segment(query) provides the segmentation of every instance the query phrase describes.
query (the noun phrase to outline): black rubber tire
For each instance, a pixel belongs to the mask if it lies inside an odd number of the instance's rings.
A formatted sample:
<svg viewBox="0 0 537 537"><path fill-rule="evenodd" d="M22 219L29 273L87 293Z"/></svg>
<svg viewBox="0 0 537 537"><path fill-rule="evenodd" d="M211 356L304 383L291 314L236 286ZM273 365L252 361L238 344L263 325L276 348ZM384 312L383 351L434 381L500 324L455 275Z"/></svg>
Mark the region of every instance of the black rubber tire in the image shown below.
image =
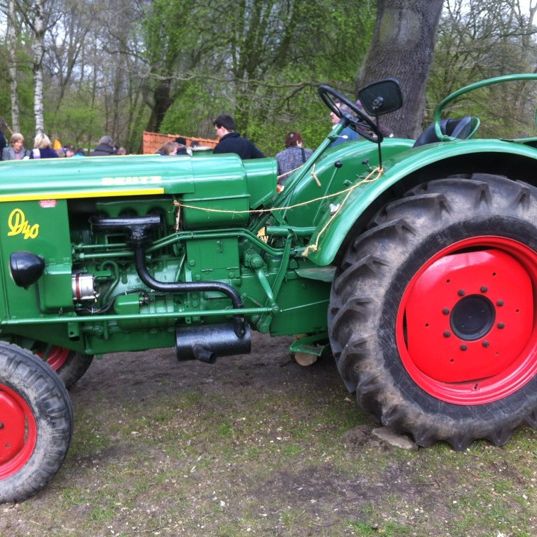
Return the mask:
<svg viewBox="0 0 537 537"><path fill-rule="evenodd" d="M92 363L93 356L74 351L70 351L64 364L59 367L58 369L49 363L52 368L64 383L69 390L86 372ZM48 358L50 346L44 343L36 343L32 350L36 353L46 362ZM56 349L59 347L54 347L52 348Z"/></svg>
<svg viewBox="0 0 537 537"><path fill-rule="evenodd" d="M35 447L24 464L15 472L0 480L0 503L24 500L38 492L48 483L61 467L69 447L72 433L73 415L72 406L67 390L59 378L41 359L25 349L0 341L0 389L5 386L22 398L30 409L36 424L36 440Z"/></svg>
<svg viewBox="0 0 537 537"><path fill-rule="evenodd" d="M85 374L92 362L93 356L72 351L69 355L65 364L56 372L67 388L69 389Z"/></svg>
<svg viewBox="0 0 537 537"><path fill-rule="evenodd" d="M515 428L526 422L533 427L537 426L537 376L509 396L489 403L468 405L453 404L432 396L415 383L407 371L399 354L396 338L396 317L406 286L422 265L440 250L456 242L473 236L494 235L516 240L537 252L537 189L527 184L492 175L476 174L470 177L454 177L433 181L415 188L404 197L385 206L372 221L369 229L354 240L348 248L336 275L332 288L328 318L330 342L339 371L349 391L355 391L359 405L376 416L382 424L402 433L410 434L419 446L428 446L438 441L446 441L457 450L465 449L473 440L484 438L497 445L505 444Z"/></svg>

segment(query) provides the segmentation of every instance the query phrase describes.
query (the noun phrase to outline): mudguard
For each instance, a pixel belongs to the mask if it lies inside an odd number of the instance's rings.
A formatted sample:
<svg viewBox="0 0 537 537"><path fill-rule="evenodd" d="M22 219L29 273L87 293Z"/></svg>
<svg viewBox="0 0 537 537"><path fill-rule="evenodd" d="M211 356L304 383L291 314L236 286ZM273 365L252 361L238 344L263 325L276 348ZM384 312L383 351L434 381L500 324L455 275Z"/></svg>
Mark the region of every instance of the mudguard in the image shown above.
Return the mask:
<svg viewBox="0 0 537 537"><path fill-rule="evenodd" d="M537 155L535 148L511 141L483 139L456 141L431 144L397 154L384 163L382 173L370 176L366 182L362 182L365 176L357 180L355 189L348 193L343 194L333 202L336 208L332 214L326 214L318 224L305 253L309 260L320 266L326 266L332 263L351 229L373 203L386 193L386 191L398 183L403 184L406 179L432 165L454 159L461 160L460 174L468 170L468 156L474 155L482 157L486 154L505 154L505 159L513 159L519 157L528 158L528 169L537 169ZM531 182L532 178L527 176L526 180Z"/></svg>

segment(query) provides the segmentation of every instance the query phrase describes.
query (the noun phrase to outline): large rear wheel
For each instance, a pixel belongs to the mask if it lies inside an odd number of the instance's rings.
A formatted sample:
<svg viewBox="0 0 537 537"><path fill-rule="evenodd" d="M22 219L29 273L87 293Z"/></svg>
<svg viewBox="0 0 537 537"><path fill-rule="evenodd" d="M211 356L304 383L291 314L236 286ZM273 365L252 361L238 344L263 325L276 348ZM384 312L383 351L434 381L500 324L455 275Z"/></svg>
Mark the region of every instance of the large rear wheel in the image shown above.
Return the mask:
<svg viewBox="0 0 537 537"><path fill-rule="evenodd" d="M357 393L358 402L378 417L383 424L411 435L419 445L426 446L440 440L448 441L455 449L464 449L475 439L485 438L498 445L505 443L515 428L525 422L536 427L537 417L537 188L501 177L481 174L468 178L456 177L434 181L416 188L405 197L388 205L373 219L370 229L355 240L347 251L333 285L329 315L329 334L339 370L348 388Z"/></svg>
<svg viewBox="0 0 537 537"><path fill-rule="evenodd" d="M60 379L43 361L26 350L0 341L0 502L21 501L31 496L43 488L59 469L66 455L71 440L73 416L71 403L67 391Z"/></svg>

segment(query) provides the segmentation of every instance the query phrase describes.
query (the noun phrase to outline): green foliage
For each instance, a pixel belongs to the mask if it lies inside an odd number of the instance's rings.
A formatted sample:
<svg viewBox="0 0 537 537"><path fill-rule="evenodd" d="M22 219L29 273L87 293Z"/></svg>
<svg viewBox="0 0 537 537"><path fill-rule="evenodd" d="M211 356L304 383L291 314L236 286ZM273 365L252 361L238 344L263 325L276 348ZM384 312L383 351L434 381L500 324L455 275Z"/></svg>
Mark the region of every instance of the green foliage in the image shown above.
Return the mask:
<svg viewBox="0 0 537 537"><path fill-rule="evenodd" d="M22 47L17 53L18 69L18 91L20 119L20 127L27 140L26 146L35 133L33 111L33 80L28 55ZM0 77L0 116L2 116L10 127L12 119L11 113L10 84L7 76ZM7 75L8 68L7 61L7 51L5 47L0 47L0 69ZM5 136L9 139L9 131Z"/></svg>
<svg viewBox="0 0 537 537"><path fill-rule="evenodd" d="M221 0L213 3L213 13L205 12L205 34L207 55L201 57L191 73L192 79L182 84L160 127L160 131L194 136L213 137L212 119L223 111L235 117L239 131L251 139L267 154L273 154L282 149L285 134L291 130L300 131L308 147L314 147L324 138L330 126L326 108L320 104L316 89L318 83L327 82L352 94L356 73L369 45L375 20L374 1L353 2L349 0L335 4L327 0L309 3L299 1L263 0L243 0L236 2ZM183 27L182 54L188 56L188 46L197 47L194 36L187 37L189 31L196 33L200 31L195 25L189 28Z"/></svg>
<svg viewBox="0 0 537 537"><path fill-rule="evenodd" d="M537 58L537 52L533 38L534 31L533 22L523 8L524 4L518 0L447 0L438 32L434 61L431 69L428 87L428 100L430 104L426 116L426 123L431 120L433 106L454 90L482 79L516 72L532 72ZM481 118L479 136L504 137L514 137L524 135L535 135L534 115L535 109L533 104L537 95L537 84L521 82L486 88L454 102L446 113L451 117L460 117L464 115L475 115Z"/></svg>
<svg viewBox="0 0 537 537"><path fill-rule="evenodd" d="M58 137L63 144L69 143L79 147L89 148L94 140L98 139L103 134L104 115L101 107L88 105L90 99L89 91L81 91L75 94L73 93L68 94L63 100L59 109L46 115L46 123L51 136Z"/></svg>

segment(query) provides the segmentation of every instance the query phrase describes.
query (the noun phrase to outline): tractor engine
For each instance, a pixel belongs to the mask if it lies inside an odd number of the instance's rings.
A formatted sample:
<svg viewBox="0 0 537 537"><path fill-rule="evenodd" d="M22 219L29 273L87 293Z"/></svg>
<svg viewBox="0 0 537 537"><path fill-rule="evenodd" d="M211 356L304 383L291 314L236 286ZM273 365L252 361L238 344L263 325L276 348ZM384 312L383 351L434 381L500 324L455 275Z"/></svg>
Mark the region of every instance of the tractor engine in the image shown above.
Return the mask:
<svg viewBox="0 0 537 537"><path fill-rule="evenodd" d="M273 196L276 180L275 167L272 161L245 163L233 155L225 158L228 173L222 179L222 168L211 170L211 156L192 159L154 159L171 175L170 165L174 165L174 180L167 192L157 195L134 196L78 197L5 203L0 206L0 217L7 221L12 238L4 252L9 261L11 285L7 285L11 316L40 318L55 317L67 324L67 335L58 323L39 325L60 344L67 347L80 345L85 352L96 354L103 348L116 345L117 350L138 350L176 345L179 359L196 358L212 362L217 355L244 353L250 350L250 330L245 317L236 311L244 307L240 292L243 278L244 241L237 229L247 227L251 209L257 208ZM106 178L109 186L122 184L120 176ZM230 308L234 315L225 314Z"/></svg>

